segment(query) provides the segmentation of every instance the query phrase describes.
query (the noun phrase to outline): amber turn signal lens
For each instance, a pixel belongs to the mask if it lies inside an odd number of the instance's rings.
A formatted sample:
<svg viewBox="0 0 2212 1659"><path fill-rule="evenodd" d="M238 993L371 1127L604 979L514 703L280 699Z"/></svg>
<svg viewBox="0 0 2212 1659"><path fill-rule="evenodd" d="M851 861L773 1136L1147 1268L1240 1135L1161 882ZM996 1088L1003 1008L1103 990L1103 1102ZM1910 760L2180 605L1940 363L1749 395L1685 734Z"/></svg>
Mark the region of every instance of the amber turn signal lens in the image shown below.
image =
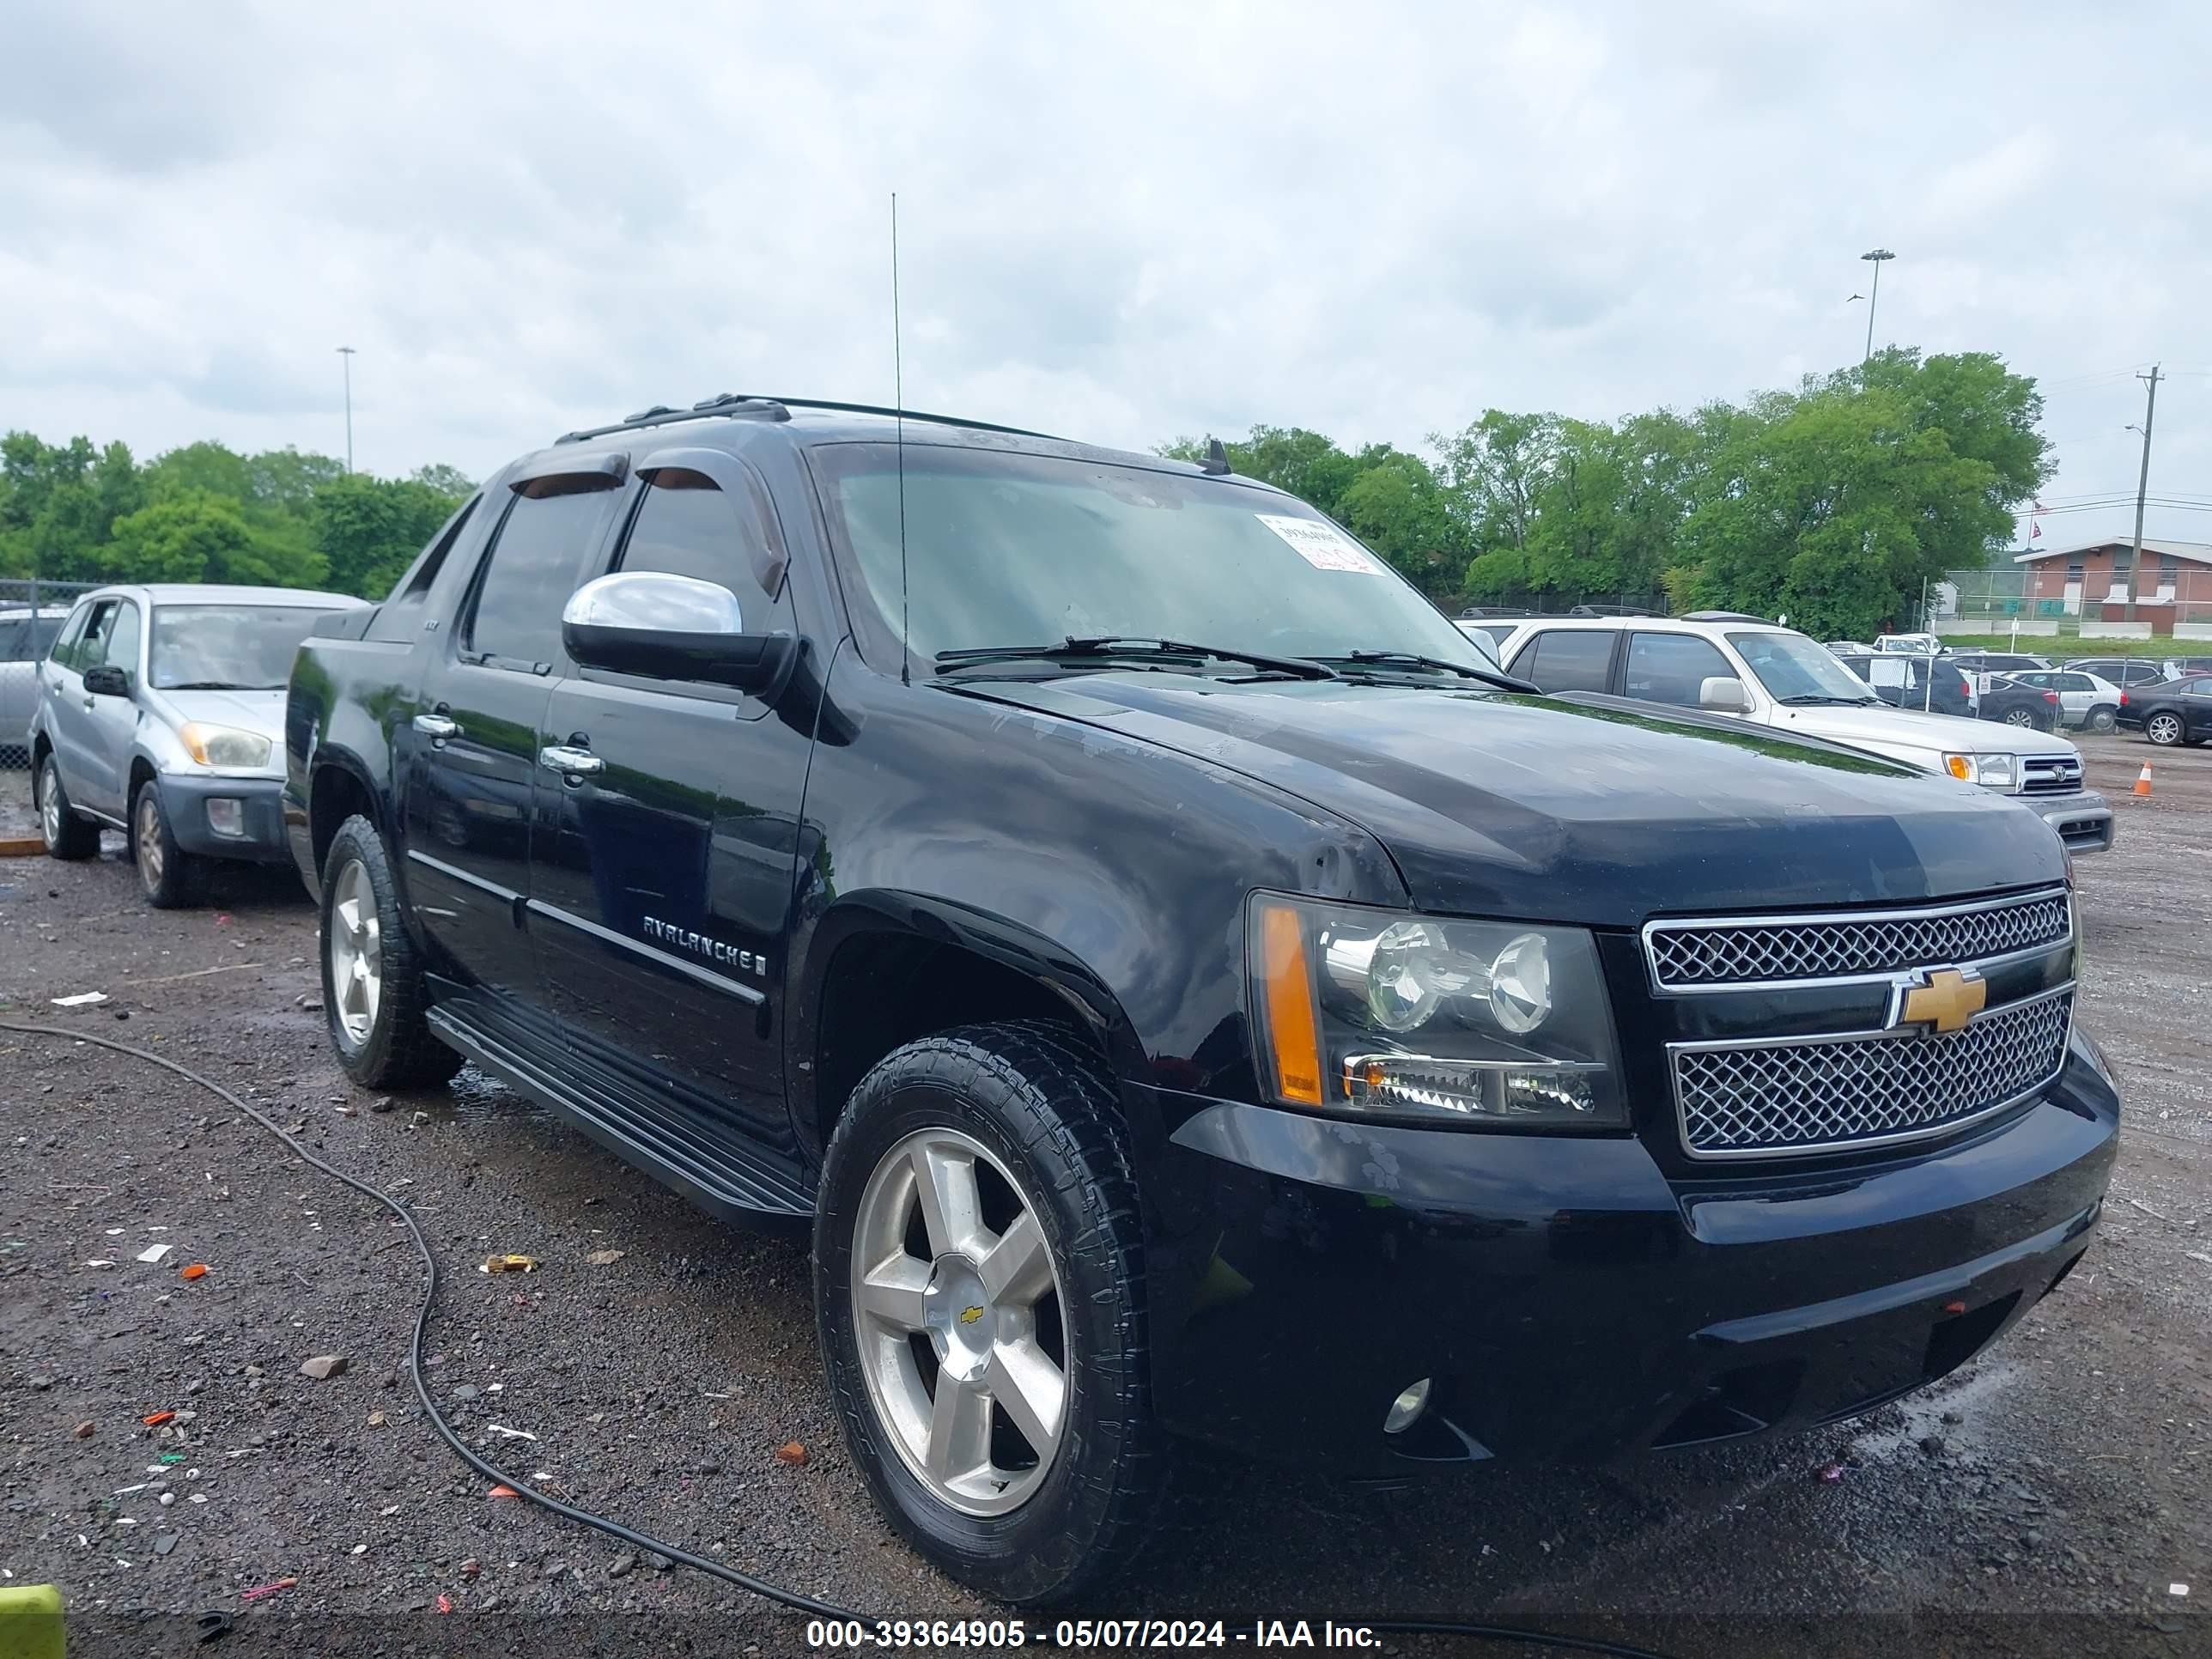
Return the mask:
<svg viewBox="0 0 2212 1659"><path fill-rule="evenodd" d="M1313 992L1301 921L1297 913L1286 906L1267 905L1261 914L1262 971L1269 1044L1280 1097L1286 1100L1318 1107L1322 1102L1320 1055L1313 1002Z"/></svg>

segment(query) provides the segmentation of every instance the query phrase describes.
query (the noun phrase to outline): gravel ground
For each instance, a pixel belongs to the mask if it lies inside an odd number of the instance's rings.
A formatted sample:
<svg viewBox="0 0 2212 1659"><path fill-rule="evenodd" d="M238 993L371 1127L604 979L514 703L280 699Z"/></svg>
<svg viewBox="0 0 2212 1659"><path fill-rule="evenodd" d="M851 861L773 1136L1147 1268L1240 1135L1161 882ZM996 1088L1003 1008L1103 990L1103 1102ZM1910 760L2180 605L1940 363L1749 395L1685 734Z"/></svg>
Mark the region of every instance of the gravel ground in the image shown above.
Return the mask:
<svg viewBox="0 0 2212 1659"><path fill-rule="evenodd" d="M2212 1651L2212 1515L2205 1504L2212 1410L2212 1095L2205 1030L2212 945L2212 751L2160 754L2152 798L2123 802L2119 850L2081 862L2089 958L2083 1017L2117 1060L2131 1108L2103 1239L2063 1289L1991 1354L1923 1396L1816 1437L1675 1455L1607 1470L1504 1470L1390 1492L1194 1457L1181 1471L1181 1499L1136 1575L1088 1614L1230 1617L1448 1615L1612 1636L1676 1654L2176 1654ZM5 1459L0 1571L64 1588L76 1653L185 1651L203 1607L238 1615L227 1650L798 1654L804 1625L723 1585L487 1491L433 1434L401 1376L422 1272L392 1217L316 1175L220 1101L143 1063L87 1046L0 1032L0 1445ZM471 1072L450 1092L380 1102L348 1085L330 1058L314 995L313 912L280 872L228 874L206 910L146 909L113 837L96 863L0 860L0 1015L131 1041L204 1070L276 1115L337 1164L406 1196L429 1233L445 1277L428 1376L444 1411L497 1462L690 1548L874 1615L988 1617L988 1610L919 1564L878 1521L823 1402L803 1247L723 1228ZM2118 800L2149 750L2120 737L2084 741L2094 781ZM506 1250L538 1257L539 1272L488 1278L476 1264ZM1534 1650L1397 1638L1407 1654ZM22 809L22 774L0 772L0 825ZM349 1363L327 1381L302 1375L303 1360L335 1353ZM93 988L111 1002L64 1012L48 1000ZM288 1576L297 1584L244 1607L240 1591Z"/></svg>

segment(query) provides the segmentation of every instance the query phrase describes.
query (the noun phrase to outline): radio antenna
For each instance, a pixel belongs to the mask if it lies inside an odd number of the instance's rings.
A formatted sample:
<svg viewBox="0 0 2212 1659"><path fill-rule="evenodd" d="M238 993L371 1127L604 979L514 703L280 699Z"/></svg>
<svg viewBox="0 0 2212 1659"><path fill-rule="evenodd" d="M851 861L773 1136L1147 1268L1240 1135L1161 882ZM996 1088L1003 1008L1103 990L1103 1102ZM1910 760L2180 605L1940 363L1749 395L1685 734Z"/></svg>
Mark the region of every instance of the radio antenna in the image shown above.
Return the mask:
<svg viewBox="0 0 2212 1659"><path fill-rule="evenodd" d="M901 683L910 684L909 609L908 598L903 465L903 430L902 363L899 311L896 192L890 193L890 236L895 384L895 444L897 468L897 497L901 565Z"/></svg>

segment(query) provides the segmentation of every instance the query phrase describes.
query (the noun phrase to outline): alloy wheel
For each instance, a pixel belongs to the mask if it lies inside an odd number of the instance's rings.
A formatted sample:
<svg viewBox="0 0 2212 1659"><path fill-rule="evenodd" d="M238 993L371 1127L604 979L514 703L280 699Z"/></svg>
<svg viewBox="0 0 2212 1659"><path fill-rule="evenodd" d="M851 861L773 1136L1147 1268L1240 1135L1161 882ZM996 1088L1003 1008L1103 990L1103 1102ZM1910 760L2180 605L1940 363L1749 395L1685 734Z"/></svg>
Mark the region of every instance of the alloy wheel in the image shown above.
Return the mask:
<svg viewBox="0 0 2212 1659"><path fill-rule="evenodd" d="M2008 712L2004 718L2005 723L2021 727L2032 726L2034 723L2034 715L2026 708L2017 708Z"/></svg>
<svg viewBox="0 0 2212 1659"><path fill-rule="evenodd" d="M161 830L158 805L149 787L141 791L135 817L135 852L142 885L150 891L161 886L164 866Z"/></svg>
<svg viewBox="0 0 2212 1659"><path fill-rule="evenodd" d="M2146 736L2151 743L2163 746L2171 745L2178 742L2181 734L2181 724L2178 717L2170 714L2160 714L2153 716L2146 724Z"/></svg>
<svg viewBox="0 0 2212 1659"><path fill-rule="evenodd" d="M64 811L58 769L50 759L44 769L40 793L42 827L47 846L50 849L59 845L64 830Z"/></svg>
<svg viewBox="0 0 2212 1659"><path fill-rule="evenodd" d="M375 1024L381 989L381 953L380 928L374 893L366 866L358 859L349 861L337 875L325 933L333 1007L348 1041L357 1046L367 1042Z"/></svg>
<svg viewBox="0 0 2212 1659"><path fill-rule="evenodd" d="M1071 1401L1059 1273L1036 1212L1006 1167L982 1143L956 1129L935 1126L910 1133L890 1148L870 1177L856 1212L850 1291L862 1374L878 1419L902 1464L938 1499L963 1514L984 1517L1012 1511L1036 1491L1058 1455Z"/></svg>

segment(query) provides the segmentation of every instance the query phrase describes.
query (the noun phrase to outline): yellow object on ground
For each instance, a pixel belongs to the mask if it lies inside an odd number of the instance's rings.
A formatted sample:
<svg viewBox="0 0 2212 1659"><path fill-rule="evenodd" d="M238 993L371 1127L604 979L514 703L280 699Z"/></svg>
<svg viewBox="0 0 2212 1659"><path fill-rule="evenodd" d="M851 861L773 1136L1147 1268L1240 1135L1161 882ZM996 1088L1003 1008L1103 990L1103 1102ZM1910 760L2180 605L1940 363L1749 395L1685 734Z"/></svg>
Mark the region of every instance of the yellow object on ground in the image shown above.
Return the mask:
<svg viewBox="0 0 2212 1659"><path fill-rule="evenodd" d="M16 1586L0 1587L0 1659L64 1659L64 1604L58 1588L51 1585Z"/></svg>

